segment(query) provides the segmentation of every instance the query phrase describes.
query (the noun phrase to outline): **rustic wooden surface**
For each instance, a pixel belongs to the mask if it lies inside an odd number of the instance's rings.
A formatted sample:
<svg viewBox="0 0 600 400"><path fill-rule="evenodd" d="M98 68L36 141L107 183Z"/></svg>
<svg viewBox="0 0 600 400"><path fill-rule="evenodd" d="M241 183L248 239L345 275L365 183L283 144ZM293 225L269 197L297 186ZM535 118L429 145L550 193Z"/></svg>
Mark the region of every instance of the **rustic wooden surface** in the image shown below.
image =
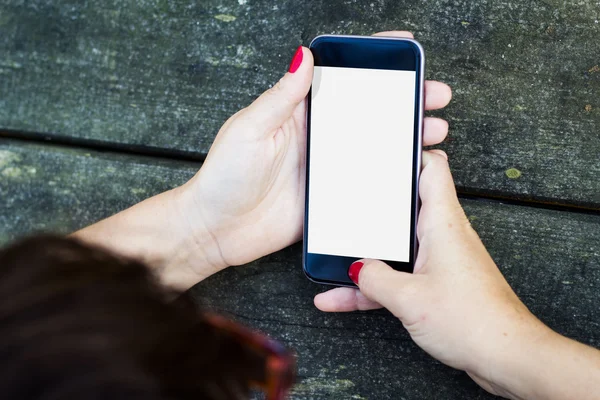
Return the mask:
<svg viewBox="0 0 600 400"><path fill-rule="evenodd" d="M189 154L201 158L206 153L221 123L278 79L285 70L296 44L308 44L311 38L320 33L370 34L374 31L399 28L413 30L428 52L428 77L446 81L454 87L454 103L442 114L451 121L452 133L444 146L450 154L457 184L463 192L600 209L600 104L597 97L600 90L600 7L596 1L458 1L436 0L416 3L406 0L339 0L270 2L251 0L153 0L86 2L70 0L4 0L0 6L0 128L39 133L41 137L64 137Z"/></svg>
<svg viewBox="0 0 600 400"><path fill-rule="evenodd" d="M296 245L243 267L230 268L193 288L192 293L201 304L229 314L240 321L266 331L297 350L299 357L299 380L292 397L296 399L414 399L432 398L449 399L491 399L464 374L437 363L414 345L399 322L384 311L343 314L323 314L312 306L312 297L325 288L307 281L301 270L301 247ZM0 211L0 245L26 233L38 230L69 232L112 214L147 197L185 182L199 168L199 164L11 140L0 139L0 197L4 204ZM593 346L600 347L600 309L597 305L600 288L600 216L504 204L494 201L462 200L469 217L504 274L527 305L546 323L559 332Z"/></svg>
<svg viewBox="0 0 600 400"><path fill-rule="evenodd" d="M111 215L162 191L167 190L184 182L192 176L199 167L199 163L164 161L156 158L119 156L109 153L8 140L0 138L0 197L2 204L0 211L0 245L23 235L38 231L68 233Z"/></svg>
<svg viewBox="0 0 600 400"><path fill-rule="evenodd" d="M411 29L427 49L428 77L452 84L455 96L449 109L439 113L451 122L451 135L445 144L459 190L477 196L517 199L525 203L564 205L561 211L477 199L462 200L470 219L511 284L532 311L558 332L600 348L600 214L567 211L572 206L600 210L600 34L600 6L596 1L548 0L532 2L435 0L416 4L407 0L352 1L348 0L267 2L252 0L151 0L88 2L69 0L4 0L0 5L0 246L22 235L43 229L67 233L117 212L145 198L185 182L201 165L176 159L203 159L221 123L281 77L295 48L321 33L368 34L378 30ZM292 397L300 399L354 399L490 398L464 374L437 363L416 347L396 320L386 312L322 314L312 306L312 296L324 288L306 281L300 267L301 248L297 245L246 266L227 270L200 284L192 292L199 302L272 334L298 350L300 379ZM7 140L1 136L28 136L32 141ZM133 156L130 150L164 157ZM39 143L50 139L62 146ZM116 151L94 151L93 147Z"/></svg>

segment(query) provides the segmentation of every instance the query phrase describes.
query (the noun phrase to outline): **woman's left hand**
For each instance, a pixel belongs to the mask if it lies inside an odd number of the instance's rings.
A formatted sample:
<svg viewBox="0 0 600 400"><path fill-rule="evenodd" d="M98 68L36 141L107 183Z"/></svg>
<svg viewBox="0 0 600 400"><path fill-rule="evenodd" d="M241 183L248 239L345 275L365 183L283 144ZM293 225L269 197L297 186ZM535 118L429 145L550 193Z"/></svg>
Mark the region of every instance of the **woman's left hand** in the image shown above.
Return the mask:
<svg viewBox="0 0 600 400"><path fill-rule="evenodd" d="M300 46L292 61L289 72L272 88L268 90L248 107L238 112L227 121L219 132L204 164L196 176L180 189L188 200L186 210L192 230L197 229L198 243L206 243L205 236L209 234L218 249L219 260L212 266L211 272L233 265L241 265L281 249L301 239L304 211L306 124L306 97L310 88L313 72L313 58L309 49ZM447 85L432 81L426 81L426 110L438 109L447 105L451 98L451 90ZM444 120L426 117L424 125L424 145L433 145L441 142L447 136L448 124ZM377 35L403 37L413 37L409 32L385 32ZM206 277L206 269L201 265L197 265L199 278Z"/></svg>
<svg viewBox="0 0 600 400"><path fill-rule="evenodd" d="M313 59L309 49L300 46L292 61L289 72L272 88L268 90L248 107L238 112L225 123L218 134L200 171L187 183L177 188L150 198L126 210L76 232L73 236L88 243L103 247L123 255L140 259L152 268L162 282L179 290L186 290L203 279L231 265L244 264L293 244L301 238L304 210L306 128L306 97L310 88L313 74ZM425 84L425 109L430 110L446 107L451 98L451 90L446 84L428 80ZM428 145L438 144L446 137L448 129L446 121L435 118L425 118L423 144ZM381 36L412 37L409 32L382 32Z"/></svg>

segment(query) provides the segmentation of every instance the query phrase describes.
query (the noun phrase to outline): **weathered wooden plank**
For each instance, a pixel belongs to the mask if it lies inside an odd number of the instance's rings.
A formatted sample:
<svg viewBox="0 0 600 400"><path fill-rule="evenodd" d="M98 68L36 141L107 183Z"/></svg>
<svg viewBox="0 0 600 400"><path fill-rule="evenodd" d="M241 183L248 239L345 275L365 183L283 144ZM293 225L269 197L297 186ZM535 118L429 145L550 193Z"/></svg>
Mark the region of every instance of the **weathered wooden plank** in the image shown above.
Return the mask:
<svg viewBox="0 0 600 400"><path fill-rule="evenodd" d="M201 164L173 162L147 157L129 157L95 151L75 150L67 148L0 139L0 244L34 231L53 231L68 233L111 215L117 210L124 209L156 193L164 191L183 183L195 173Z"/></svg>
<svg viewBox="0 0 600 400"><path fill-rule="evenodd" d="M300 270L301 248L296 245L246 266L226 270L195 287L191 292L201 304L229 313L239 320L268 332L296 349L299 356L299 381L293 399L355 399L492 398L476 387L464 374L440 365L415 346L397 321L384 311L346 314L322 314L312 307L312 297L324 288L308 281ZM0 244L38 228L68 232L107 216L149 196L182 183L194 173L198 165L4 140L0 139ZM484 201L464 200L463 204L472 222L510 282L532 311L559 332L600 348L600 309L598 305L600 289L600 216L560 212Z"/></svg>
<svg viewBox="0 0 600 400"><path fill-rule="evenodd" d="M368 34L378 30L401 28L413 30L429 54L429 77L446 81L456 89L454 102L443 115L451 121L452 133L447 144L458 186L464 191L600 208L600 134L600 104L597 97L600 92L600 7L594 2L548 0L533 2L435 0L416 4L408 0L348 1L344 0L267 2L248 0L165 1L153 0L86 2L63 0L5 0L0 7L0 127L58 135L205 154L221 124L281 76L295 47L322 33Z"/></svg>
<svg viewBox="0 0 600 400"><path fill-rule="evenodd" d="M326 398L346 399L351 397L381 399L423 399L427 398L454 399L481 399L489 397L469 382L465 375L449 369L431 360L411 342L401 325L387 312L370 312L330 315L323 315L312 307L312 296L323 289L307 281L300 270L301 246L295 246L242 268L229 269L194 288L193 292L200 303L231 314L236 318L284 340L299 353L300 379L309 381L296 394L298 398ZM563 334L600 348L600 310L598 306L600 285L600 217L481 201L465 200L463 205L490 252L513 287L530 309L552 328Z"/></svg>

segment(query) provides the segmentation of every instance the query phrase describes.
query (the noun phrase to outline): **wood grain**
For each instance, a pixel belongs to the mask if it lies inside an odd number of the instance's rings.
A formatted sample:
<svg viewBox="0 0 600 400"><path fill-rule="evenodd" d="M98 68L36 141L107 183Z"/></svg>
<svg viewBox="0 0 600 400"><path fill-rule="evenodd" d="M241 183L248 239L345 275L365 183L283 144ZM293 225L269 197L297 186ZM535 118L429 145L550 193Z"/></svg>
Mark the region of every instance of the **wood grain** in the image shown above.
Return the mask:
<svg viewBox="0 0 600 400"><path fill-rule="evenodd" d="M492 399L464 374L439 364L414 345L398 321L385 311L342 314L322 314L311 305L313 296L326 288L307 281L301 270L301 247L296 245L242 267L231 268L206 280L191 290L200 304L228 314L242 322L265 331L294 348L298 352L299 378L292 399L404 399L447 398ZM145 198L185 182L200 165L195 164L0 139L0 244L37 230L69 232L112 214ZM462 200L471 221L512 286L534 313L558 332L600 348L600 310L597 306L600 290L600 216L547 210L488 201Z"/></svg>
<svg viewBox="0 0 600 400"><path fill-rule="evenodd" d="M0 4L0 128L38 133L43 137L66 137L184 153L200 157L207 152L218 129L226 119L279 79L298 44L308 44L315 35L324 33L367 34L380 30L403 29L413 30L428 52L428 77L448 82L454 89L454 103L441 114L451 122L451 134L444 148L449 152L458 187L465 192L600 209L600 105L598 101L600 90L600 10L595 2L545 0L532 2L435 0L416 4L408 0L352 1L341 0L268 2L231 0L179 1L148 0L91 2L36 0L31 1L7 0Z"/></svg>

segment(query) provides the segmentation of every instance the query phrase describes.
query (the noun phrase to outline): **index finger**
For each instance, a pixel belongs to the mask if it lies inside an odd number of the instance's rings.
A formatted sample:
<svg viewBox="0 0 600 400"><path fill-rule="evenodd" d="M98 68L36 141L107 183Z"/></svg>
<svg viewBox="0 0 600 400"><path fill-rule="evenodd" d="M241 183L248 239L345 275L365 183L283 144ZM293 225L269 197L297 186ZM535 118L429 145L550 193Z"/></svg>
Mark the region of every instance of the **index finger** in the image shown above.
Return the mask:
<svg viewBox="0 0 600 400"><path fill-rule="evenodd" d="M449 103L452 97L452 92L450 87L443 83L435 81L428 81L425 82L425 90L426 94L425 101L425 110L435 110L443 108ZM414 39L414 35L408 31L386 31L373 34L372 36L397 37Z"/></svg>
<svg viewBox="0 0 600 400"><path fill-rule="evenodd" d="M319 310L327 312L348 312L360 310L369 310L383 308L379 303L367 299L358 289L344 287L332 289L323 293L318 294L314 299L314 304Z"/></svg>

